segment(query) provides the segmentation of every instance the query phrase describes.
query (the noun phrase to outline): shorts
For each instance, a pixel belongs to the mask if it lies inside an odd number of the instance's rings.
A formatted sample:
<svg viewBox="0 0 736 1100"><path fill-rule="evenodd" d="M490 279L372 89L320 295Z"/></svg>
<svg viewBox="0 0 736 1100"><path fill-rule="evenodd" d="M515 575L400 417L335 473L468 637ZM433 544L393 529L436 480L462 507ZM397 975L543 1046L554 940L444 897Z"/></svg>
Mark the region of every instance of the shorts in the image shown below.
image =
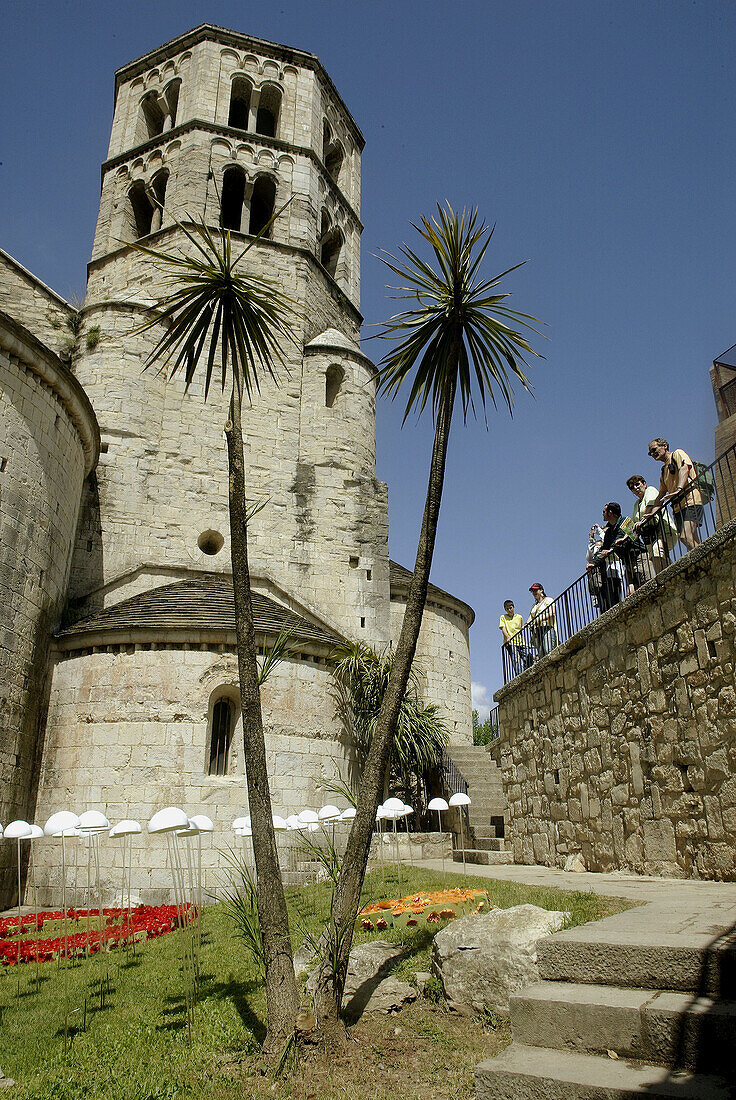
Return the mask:
<svg viewBox="0 0 736 1100"><path fill-rule="evenodd" d="M678 534L681 534L684 522L689 521L694 522L698 529L703 523L704 507L701 503L697 505L690 505L677 512L673 511L675 524Z"/></svg>

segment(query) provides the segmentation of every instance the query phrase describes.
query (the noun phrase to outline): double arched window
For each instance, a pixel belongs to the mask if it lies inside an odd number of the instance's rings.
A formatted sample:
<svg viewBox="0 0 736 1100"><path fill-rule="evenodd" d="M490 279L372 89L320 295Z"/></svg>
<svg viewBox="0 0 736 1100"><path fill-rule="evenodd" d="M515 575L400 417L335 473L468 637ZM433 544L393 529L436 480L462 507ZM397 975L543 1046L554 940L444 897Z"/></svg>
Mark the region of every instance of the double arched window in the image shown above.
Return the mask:
<svg viewBox="0 0 736 1100"><path fill-rule="evenodd" d="M149 188L143 180L139 179L134 182L128 192L128 220L130 231L128 235L130 239L138 239L160 229L165 201L168 178L168 171L164 169L156 174Z"/></svg>
<svg viewBox="0 0 736 1100"><path fill-rule="evenodd" d="M143 131L140 135L141 140L149 140L172 128L176 123L181 82L178 78L168 84L162 94L157 91L151 91L144 96L141 102L141 114L143 125Z"/></svg>
<svg viewBox="0 0 736 1100"><path fill-rule="evenodd" d="M228 166L223 175L220 223L223 229L255 235L261 232L273 216L276 196L276 181L269 175L258 176L253 185L248 184L244 170L238 166ZM264 236L271 237L270 227Z"/></svg>
<svg viewBox="0 0 736 1100"><path fill-rule="evenodd" d="M255 132L266 137L277 137L278 127L282 98L281 88L272 84L265 84L259 89L254 89L249 79L243 76L237 76L232 79L228 121L228 126L245 131L251 130L251 121L254 114Z"/></svg>

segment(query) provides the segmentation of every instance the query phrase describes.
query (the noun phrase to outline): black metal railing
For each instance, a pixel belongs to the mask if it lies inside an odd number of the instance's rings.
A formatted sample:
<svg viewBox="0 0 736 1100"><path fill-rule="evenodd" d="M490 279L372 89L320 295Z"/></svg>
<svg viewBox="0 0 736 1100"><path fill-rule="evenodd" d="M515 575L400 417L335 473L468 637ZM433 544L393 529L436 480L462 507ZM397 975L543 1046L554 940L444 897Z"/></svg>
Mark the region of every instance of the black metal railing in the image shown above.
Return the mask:
<svg viewBox="0 0 736 1100"><path fill-rule="evenodd" d="M492 744L500 738L500 708L498 704L490 710L489 719L489 724L492 732L488 744Z"/></svg>
<svg viewBox="0 0 736 1100"><path fill-rule="evenodd" d="M463 774L444 749L440 758L440 770L442 782L448 794L463 793L468 796L469 787L468 783Z"/></svg>
<svg viewBox="0 0 736 1100"><path fill-rule="evenodd" d="M700 469L697 476L668 505L623 536L625 541L621 548L590 568L561 594L544 605L513 639L502 646L504 684L508 682L625 598L668 565L682 557L736 516L736 445L717 459L711 466Z"/></svg>

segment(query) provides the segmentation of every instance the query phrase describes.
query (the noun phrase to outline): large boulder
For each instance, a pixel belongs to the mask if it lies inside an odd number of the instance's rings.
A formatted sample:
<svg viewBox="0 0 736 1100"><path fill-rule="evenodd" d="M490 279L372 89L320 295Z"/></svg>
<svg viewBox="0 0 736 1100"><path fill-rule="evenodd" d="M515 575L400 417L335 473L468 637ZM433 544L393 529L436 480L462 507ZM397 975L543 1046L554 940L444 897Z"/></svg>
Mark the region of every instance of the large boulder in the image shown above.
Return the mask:
<svg viewBox="0 0 736 1100"><path fill-rule="evenodd" d="M476 1012L491 1011L505 1015L509 1013L509 997L524 985L539 981L536 946L539 939L560 930L569 916L565 912L551 911L527 904L506 909L495 909L486 914L471 915L455 920L434 936L432 958L433 969L442 981L445 995L450 1006L460 1012Z"/></svg>
<svg viewBox="0 0 736 1100"><path fill-rule="evenodd" d="M348 1019L354 1021L365 1012L380 1012L389 1013L398 1011L417 997L417 990L409 984L394 977L392 973L407 951L404 946L376 939L351 949L343 999L343 1012ZM315 969L307 981L307 991L314 995L317 973Z"/></svg>

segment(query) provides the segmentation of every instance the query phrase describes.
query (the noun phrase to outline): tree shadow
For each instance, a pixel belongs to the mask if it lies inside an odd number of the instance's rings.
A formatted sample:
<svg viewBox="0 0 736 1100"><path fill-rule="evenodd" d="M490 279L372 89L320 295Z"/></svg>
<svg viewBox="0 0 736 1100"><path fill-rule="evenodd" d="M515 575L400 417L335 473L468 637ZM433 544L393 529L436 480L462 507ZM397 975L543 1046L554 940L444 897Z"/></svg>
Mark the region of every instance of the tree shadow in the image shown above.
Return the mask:
<svg viewBox="0 0 736 1100"><path fill-rule="evenodd" d="M692 1096L691 1073L715 1078L715 1086L723 1085L723 1098L736 1096L736 1061L733 1054L735 1032L733 1011L736 1007L736 923L720 931L706 947L696 987L675 1025L671 1048L667 1053L668 1071L666 1078L669 1096ZM659 1093L661 1081L647 1090Z"/></svg>

